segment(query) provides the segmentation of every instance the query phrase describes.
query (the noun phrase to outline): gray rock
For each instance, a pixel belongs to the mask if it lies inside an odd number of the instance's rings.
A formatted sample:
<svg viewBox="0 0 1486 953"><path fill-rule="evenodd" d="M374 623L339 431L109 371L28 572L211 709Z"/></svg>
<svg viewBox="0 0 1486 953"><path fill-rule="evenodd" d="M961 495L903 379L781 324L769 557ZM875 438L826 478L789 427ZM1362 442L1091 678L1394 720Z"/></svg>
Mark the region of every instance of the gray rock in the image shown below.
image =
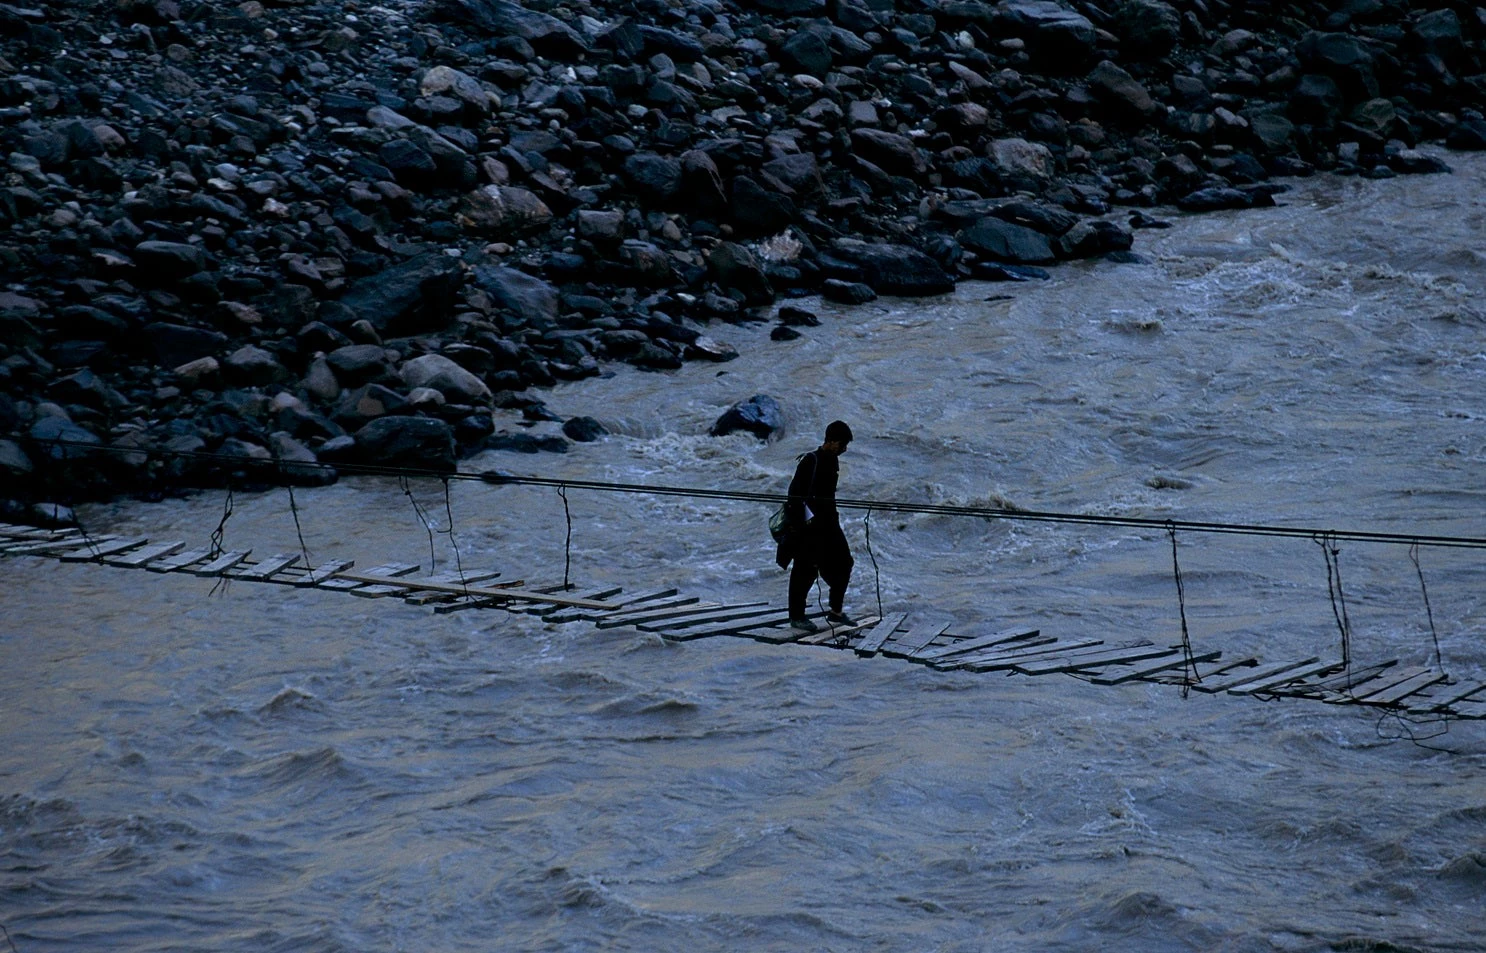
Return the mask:
<svg viewBox="0 0 1486 953"><path fill-rule="evenodd" d="M720 172L713 158L705 152L698 150L689 150L681 155L682 186L688 208L698 215L713 215L726 209L728 203Z"/></svg>
<svg viewBox="0 0 1486 953"><path fill-rule="evenodd" d="M358 458L363 463L449 472L455 471L455 441L452 427L444 421L423 417L386 416L372 421L355 432Z"/></svg>
<svg viewBox="0 0 1486 953"><path fill-rule="evenodd" d="M1077 224L1058 240L1058 252L1064 258L1083 258L1128 251L1133 243L1133 235L1130 230L1114 222L1098 220L1086 220Z"/></svg>
<svg viewBox="0 0 1486 953"><path fill-rule="evenodd" d="M577 233L580 237L597 244L606 245L616 245L624 239L624 216L622 212L614 210L581 209L576 214Z"/></svg>
<svg viewBox="0 0 1486 953"><path fill-rule="evenodd" d="M928 169L928 163L922 151L907 137L877 129L859 128L851 132L852 147L864 158L889 173L911 177L922 176Z"/></svg>
<svg viewBox="0 0 1486 953"><path fill-rule="evenodd" d="M386 349L379 345L362 344L340 347L326 355L325 362L334 373L336 381L343 386L354 386L380 379L391 372L391 366Z"/></svg>
<svg viewBox="0 0 1486 953"><path fill-rule="evenodd" d="M802 73L822 78L828 74L832 66L832 53L826 38L819 29L807 27L792 34L779 48L778 57L780 64L790 73Z"/></svg>
<svg viewBox="0 0 1486 953"><path fill-rule="evenodd" d="M53 400L66 404L78 404L100 410L117 409L128 405L128 400L89 368L83 368L55 380L47 389L47 394Z"/></svg>
<svg viewBox="0 0 1486 953"><path fill-rule="evenodd" d="M1094 55L1098 40L1096 28L1089 19L1050 0L1006 0L993 10L995 25L1011 35L1026 40L1028 51L1035 63L1051 72L1076 72L1082 70Z"/></svg>
<svg viewBox="0 0 1486 953"><path fill-rule="evenodd" d="M493 37L518 37L540 55L569 61L589 51L589 43L581 34L554 16L525 8L510 0L441 0L442 13L451 18L484 31Z"/></svg>
<svg viewBox="0 0 1486 953"><path fill-rule="evenodd" d="M490 390L480 378L451 359L439 354L426 354L405 362L400 371L404 383L411 388L432 388L449 400L457 403L470 404L488 402L492 396Z"/></svg>
<svg viewBox="0 0 1486 953"><path fill-rule="evenodd" d="M34 468L32 462L19 443L12 440L0 438L0 486L14 485L18 481L30 476Z"/></svg>
<svg viewBox="0 0 1486 953"><path fill-rule="evenodd" d="M663 286L673 282L675 275L669 255L655 244L630 238L620 244L616 258L627 272L626 280L639 285Z"/></svg>
<svg viewBox="0 0 1486 953"><path fill-rule="evenodd" d="M246 345L229 354L222 365L224 373L229 382L249 386L264 386L275 383L287 376L287 371L271 353L252 345Z"/></svg>
<svg viewBox="0 0 1486 953"><path fill-rule="evenodd" d="M1007 138L992 141L987 147L987 154L999 177L1010 186L1038 189L1050 182L1055 171L1053 157L1047 146L1020 138Z"/></svg>
<svg viewBox="0 0 1486 953"><path fill-rule="evenodd" d="M763 440L771 440L783 432L785 424L782 408L772 396L759 394L733 405L720 416L709 431L711 436L722 436L740 431L749 433Z"/></svg>
<svg viewBox="0 0 1486 953"><path fill-rule="evenodd" d="M311 396L321 401L328 402L336 400L341 392L341 385L329 365L327 358L322 356L315 359L311 362L302 381L303 388Z"/></svg>
<svg viewBox="0 0 1486 953"><path fill-rule="evenodd" d="M100 438L85 428L61 416L47 416L36 422L29 431L29 436L39 455L54 461L71 461L88 459L91 455L89 448L101 445Z"/></svg>
<svg viewBox="0 0 1486 953"><path fill-rule="evenodd" d="M846 281L834 278L830 278L824 281L821 288L822 297L830 301L843 304L856 305L870 302L877 298L877 293L866 283Z"/></svg>
<svg viewBox="0 0 1486 953"><path fill-rule="evenodd" d="M439 330L448 323L455 298L463 283L463 272L458 261L442 253L427 253L355 282L340 303L368 322L379 334L413 334Z"/></svg>
<svg viewBox="0 0 1486 953"><path fill-rule="evenodd" d="M207 254L201 247L187 243L151 240L142 242L135 246L132 256L137 267L144 276L157 281L175 281L204 271L207 266Z"/></svg>
<svg viewBox="0 0 1486 953"><path fill-rule="evenodd" d="M557 288L545 281L518 269L501 266L481 266L473 271L473 283L488 294L493 304L512 315L508 330L524 327L546 330L552 327L559 315L560 297Z"/></svg>
<svg viewBox="0 0 1486 953"><path fill-rule="evenodd" d="M766 188L756 180L746 175L737 175L731 183L730 212L735 229L742 235L768 235L777 233L793 222L798 213L795 204L789 197Z"/></svg>
<svg viewBox="0 0 1486 953"><path fill-rule="evenodd" d="M1103 60L1088 75L1086 80L1091 90L1121 118L1143 120L1154 115L1159 107L1144 86L1123 69L1109 60Z"/></svg>
<svg viewBox="0 0 1486 953"><path fill-rule="evenodd" d="M1171 51L1181 37L1181 16L1172 6L1159 0L1125 0L1116 13L1115 31L1122 41L1121 53L1144 59L1159 59Z"/></svg>
<svg viewBox="0 0 1486 953"><path fill-rule="evenodd" d="M625 176L632 189L646 202L663 205L669 203L677 194L682 184L682 168L679 159L654 153L638 153L626 159L623 168Z"/></svg>
<svg viewBox="0 0 1486 953"><path fill-rule="evenodd" d="M348 429L356 429L368 422L385 416L407 413L411 409L409 401L402 395L385 386L373 383L342 393L334 412L334 421Z"/></svg>

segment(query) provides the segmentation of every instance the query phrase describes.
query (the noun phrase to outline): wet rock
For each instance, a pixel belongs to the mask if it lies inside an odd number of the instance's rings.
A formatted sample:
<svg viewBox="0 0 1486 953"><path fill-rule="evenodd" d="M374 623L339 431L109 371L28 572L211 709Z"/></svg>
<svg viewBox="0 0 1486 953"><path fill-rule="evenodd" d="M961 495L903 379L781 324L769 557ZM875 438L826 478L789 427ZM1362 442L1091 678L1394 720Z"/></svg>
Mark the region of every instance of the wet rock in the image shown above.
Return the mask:
<svg viewBox="0 0 1486 953"><path fill-rule="evenodd" d="M526 433L511 433L503 432L492 434L480 443L480 449L507 451L533 454L541 452L549 452L566 453L570 449L567 441L555 435L541 435Z"/></svg>
<svg viewBox="0 0 1486 953"><path fill-rule="evenodd" d="M733 179L731 186L730 205L731 217L736 230L745 235L765 235L774 234L789 226L798 214L795 204L788 196L766 188L751 176L739 175Z"/></svg>
<svg viewBox="0 0 1486 953"><path fill-rule="evenodd" d="M829 73L832 65L832 53L825 37L819 29L805 28L795 32L780 47L778 53L779 62L791 73L802 73L823 78Z"/></svg>
<svg viewBox="0 0 1486 953"><path fill-rule="evenodd" d="M96 434L62 416L47 416L36 422L30 429L28 434L34 451L33 458L40 458L54 462L75 461L86 461L92 458L90 448L100 446L102 441Z"/></svg>
<svg viewBox="0 0 1486 953"><path fill-rule="evenodd" d="M959 241L963 246L995 261L1025 264L1035 264L1051 262L1056 258L1047 236L1036 230L993 216L986 216L959 234Z"/></svg>
<svg viewBox="0 0 1486 953"><path fill-rule="evenodd" d="M1441 159L1413 149L1405 149L1388 155L1386 161L1389 168L1402 174L1432 174L1451 173L1451 167Z"/></svg>
<svg viewBox="0 0 1486 953"><path fill-rule="evenodd" d="M856 305L870 302L877 298L877 294L868 284L832 278L828 278L822 283L821 292L825 299L833 302L851 305Z"/></svg>
<svg viewBox="0 0 1486 953"><path fill-rule="evenodd" d="M337 402L333 416L336 423L348 429L357 429L367 422L384 416L404 414L411 410L409 401L401 394L381 384L372 383L342 393Z"/></svg>
<svg viewBox="0 0 1486 953"><path fill-rule="evenodd" d="M739 357L738 351L731 345L701 334L693 340L685 344L683 348L683 357L688 360L702 360L718 363L730 361Z"/></svg>
<svg viewBox="0 0 1486 953"><path fill-rule="evenodd" d="M410 388L430 388L440 393L449 401L465 404L474 404L488 402L492 396L489 388L480 378L448 357L437 354L426 354L408 361L402 367L400 372L404 383Z"/></svg>
<svg viewBox="0 0 1486 953"><path fill-rule="evenodd" d="M12 440L0 438L0 486L4 492L8 492L31 475L34 469L33 463L20 444Z"/></svg>
<svg viewBox="0 0 1486 953"><path fill-rule="evenodd" d="M797 330L791 326L780 324L771 329L770 334L770 339L777 342L796 340L800 339L803 335Z"/></svg>
<svg viewBox="0 0 1486 953"><path fill-rule="evenodd" d="M371 421L354 433L358 458L363 463L451 472L455 470L455 444L452 426L444 421L425 417L386 416Z"/></svg>
<svg viewBox="0 0 1486 953"><path fill-rule="evenodd" d="M778 311L777 316L781 324L797 327L815 327L820 326L821 322L817 315L807 310L791 305L782 305Z"/></svg>
<svg viewBox="0 0 1486 953"><path fill-rule="evenodd" d="M774 300L774 290L758 258L747 247L731 242L721 242L712 251L708 258L709 276L723 289L733 289L742 294L745 303L751 306L769 304Z"/></svg>
<svg viewBox="0 0 1486 953"><path fill-rule="evenodd" d="M488 295L492 304L508 313L508 330L524 327L546 330L553 326L559 314L560 298L557 288L545 281L518 269L501 266L483 266L475 269L472 276L474 284Z"/></svg>
<svg viewBox="0 0 1486 953"><path fill-rule="evenodd" d="M1122 68L1108 60L1103 60L1085 77L1090 89L1108 106L1115 117L1129 121L1141 122L1149 119L1160 108L1143 85Z"/></svg>
<svg viewBox="0 0 1486 953"><path fill-rule="evenodd" d="M412 334L438 330L448 323L456 295L463 283L463 272L456 260L440 253L427 253L355 282L340 302L360 319L365 320L380 334Z"/></svg>
<svg viewBox="0 0 1486 953"><path fill-rule="evenodd" d="M873 244L851 239L838 239L832 243L828 251L820 256L819 265L829 276L848 281L859 281L868 285L879 294L912 297L946 294L954 289L954 282L938 262L913 247L890 244Z"/></svg>
<svg viewBox="0 0 1486 953"><path fill-rule="evenodd" d="M709 431L711 436L722 436L740 431L749 433L763 440L771 440L782 434L785 424L782 410L776 399L768 395L758 394L733 405L720 416Z"/></svg>
<svg viewBox="0 0 1486 953"><path fill-rule="evenodd" d="M1098 220L1086 220L1079 223L1058 239L1057 249L1060 256L1066 258L1088 258L1110 253L1127 251L1133 246L1133 234L1127 229L1114 222Z"/></svg>
<svg viewBox="0 0 1486 953"><path fill-rule="evenodd" d="M1486 150L1486 121L1473 119L1467 119L1452 127L1446 138L1446 144L1448 148L1460 151L1475 151Z"/></svg>
<svg viewBox="0 0 1486 953"><path fill-rule="evenodd" d="M877 129L861 128L851 131L852 146L861 156L889 173L911 177L922 176L928 169L928 163L922 151L907 137Z"/></svg>
<svg viewBox="0 0 1486 953"><path fill-rule="evenodd" d="M562 430L565 436L576 442L593 442L610 433L596 418L585 416L577 416L569 419L563 423Z"/></svg>

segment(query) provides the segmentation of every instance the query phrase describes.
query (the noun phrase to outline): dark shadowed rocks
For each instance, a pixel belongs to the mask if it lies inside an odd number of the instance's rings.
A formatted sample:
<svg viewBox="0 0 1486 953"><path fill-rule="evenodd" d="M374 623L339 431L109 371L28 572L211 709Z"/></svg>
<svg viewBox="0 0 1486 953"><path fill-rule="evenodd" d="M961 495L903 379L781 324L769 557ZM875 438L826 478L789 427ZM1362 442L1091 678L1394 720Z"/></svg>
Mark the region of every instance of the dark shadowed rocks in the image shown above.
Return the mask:
<svg viewBox="0 0 1486 953"><path fill-rule="evenodd" d="M452 426L444 421L425 417L388 416L373 420L354 433L358 457L361 462L386 466L402 466L453 473L455 467L455 444Z"/></svg>
<svg viewBox="0 0 1486 953"><path fill-rule="evenodd" d="M551 327L558 316L560 301L557 289L548 282L518 269L501 266L480 266L473 271L473 283L489 295L492 303L506 312L509 328L528 327L544 330Z"/></svg>
<svg viewBox="0 0 1486 953"><path fill-rule="evenodd" d="M879 294L907 297L919 297L948 293L954 289L954 282L939 263L922 252L908 246L888 244L874 244L848 239L841 239L832 243L828 251L822 253L819 262L821 268L832 277L847 281L864 283Z"/></svg>
<svg viewBox="0 0 1486 953"><path fill-rule="evenodd" d="M356 282L340 302L358 318L366 321L380 334L406 334L437 330L447 324L455 297L463 283L464 275L457 260L438 253L426 253Z"/></svg>

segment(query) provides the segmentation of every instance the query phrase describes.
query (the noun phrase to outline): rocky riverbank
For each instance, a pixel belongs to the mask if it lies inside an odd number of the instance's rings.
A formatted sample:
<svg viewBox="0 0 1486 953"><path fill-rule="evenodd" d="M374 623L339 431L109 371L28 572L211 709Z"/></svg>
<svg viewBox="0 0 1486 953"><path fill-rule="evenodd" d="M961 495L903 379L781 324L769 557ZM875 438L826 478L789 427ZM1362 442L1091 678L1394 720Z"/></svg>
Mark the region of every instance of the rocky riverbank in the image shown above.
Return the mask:
<svg viewBox="0 0 1486 953"><path fill-rule="evenodd" d="M541 389L621 361L657 371L734 355L706 335L712 321L776 321L774 340L807 333L814 316L779 300L812 293L843 302L944 293L960 279L1033 280L1062 259L1138 256L1135 230L1162 224L1141 209L1162 204L1193 211L1272 204L1276 177L1327 171L1374 176L1449 171L1418 144L1486 149L1486 14L1468 3L1316 2L953 0L431 0L425 3L83 0L0 5L0 275L0 493L13 517L36 503L231 482L325 482L336 476L317 462L453 467L457 457L489 447L555 451L602 433L590 418L557 422L541 403ZM757 401L732 418L767 434Z"/></svg>

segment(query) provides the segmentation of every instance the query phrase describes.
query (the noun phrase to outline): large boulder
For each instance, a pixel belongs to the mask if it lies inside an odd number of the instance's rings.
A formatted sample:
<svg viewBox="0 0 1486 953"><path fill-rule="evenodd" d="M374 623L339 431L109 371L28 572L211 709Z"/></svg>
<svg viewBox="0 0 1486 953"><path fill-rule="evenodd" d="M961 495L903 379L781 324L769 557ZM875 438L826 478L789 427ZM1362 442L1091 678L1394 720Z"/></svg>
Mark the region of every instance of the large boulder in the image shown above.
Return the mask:
<svg viewBox="0 0 1486 953"><path fill-rule="evenodd" d="M386 416L370 421L355 433L358 460L367 464L435 470L441 472L453 472L455 468L455 441L452 427L444 421L425 417Z"/></svg>
<svg viewBox="0 0 1486 953"><path fill-rule="evenodd" d="M1355 102L1376 98L1379 94L1379 87L1374 71L1374 54L1361 38L1349 34L1312 31L1301 38L1295 50L1304 70L1329 76L1337 82L1348 101Z"/></svg>
<svg viewBox="0 0 1486 953"><path fill-rule="evenodd" d="M481 266L473 271L473 282L489 295L493 303L511 314L510 329L530 327L542 330L549 329L557 319L561 299L557 288L542 279L517 269L503 266Z"/></svg>
<svg viewBox="0 0 1486 953"><path fill-rule="evenodd" d="M1030 228L989 214L959 234L960 244L994 261L1018 264L1042 264L1056 259L1047 235Z"/></svg>
<svg viewBox="0 0 1486 953"><path fill-rule="evenodd" d="M908 297L926 296L947 293L954 289L954 281L933 258L909 246L890 244L873 244L851 239L838 239L819 257L818 264L827 277L864 283L880 294Z"/></svg>
<svg viewBox="0 0 1486 953"><path fill-rule="evenodd" d="M751 177L739 174L731 183L731 217L736 230L743 235L762 235L775 234L791 224L798 214L796 206L790 197L779 192L768 189Z"/></svg>
<svg viewBox="0 0 1486 953"><path fill-rule="evenodd" d="M1115 31L1122 40L1121 53L1144 59L1159 59L1171 51L1180 38L1182 24L1180 14L1170 5L1159 0L1125 0L1118 10L1115 21Z"/></svg>
<svg viewBox="0 0 1486 953"><path fill-rule="evenodd" d="M627 158L623 167L625 176L631 187L641 199L654 204L665 205L676 197L682 183L682 164L678 159L653 153L638 153Z"/></svg>
<svg viewBox="0 0 1486 953"><path fill-rule="evenodd" d="M528 9L511 0L441 0L438 11L462 25L482 30L493 37L515 36L525 40L539 55L568 60L575 59L588 51L590 43L577 31L552 15Z"/></svg>
<svg viewBox="0 0 1486 953"><path fill-rule="evenodd" d="M397 335L422 333L440 329L447 324L456 295L463 283L463 272L458 261L441 253L427 253L357 281L340 301L360 318L368 321L379 333Z"/></svg>
<svg viewBox="0 0 1486 953"><path fill-rule="evenodd" d="M1023 190L1038 191L1050 182L1055 171L1053 155L1047 146L1020 138L995 139L987 145L987 154L1001 182L1009 188Z"/></svg>
<svg viewBox="0 0 1486 953"><path fill-rule="evenodd" d="M909 177L922 176L928 169L928 163L922 151L907 137L877 129L859 128L851 132L852 148L865 159L889 173Z"/></svg>
<svg viewBox="0 0 1486 953"><path fill-rule="evenodd" d="M711 252L708 259L709 276L723 289L734 289L742 294L747 305L763 305L771 303L774 298L774 291L761 263L751 251L742 245L725 241L719 243Z"/></svg>
<svg viewBox="0 0 1486 953"><path fill-rule="evenodd" d="M782 433L785 424L782 409L773 396L758 394L735 404L720 416L709 431L712 436L721 436L740 431L747 432L763 440L770 440Z"/></svg>
<svg viewBox="0 0 1486 953"><path fill-rule="evenodd" d="M1108 60L1103 60L1087 75L1088 86L1116 117L1127 120L1141 121L1151 118L1160 107L1142 84L1121 67Z"/></svg>
<svg viewBox="0 0 1486 953"><path fill-rule="evenodd" d="M1011 35L1025 40L1028 52L1038 67L1049 72L1080 72L1094 56L1098 41L1097 29L1088 18L1051 0L1006 0L993 9L994 26Z"/></svg>
<svg viewBox="0 0 1486 953"><path fill-rule="evenodd" d="M480 378L448 357L438 354L426 354L406 362L401 369L401 375L404 382L410 389L427 387L439 391L449 400L457 403L470 404L489 401L491 394L490 390Z"/></svg>

